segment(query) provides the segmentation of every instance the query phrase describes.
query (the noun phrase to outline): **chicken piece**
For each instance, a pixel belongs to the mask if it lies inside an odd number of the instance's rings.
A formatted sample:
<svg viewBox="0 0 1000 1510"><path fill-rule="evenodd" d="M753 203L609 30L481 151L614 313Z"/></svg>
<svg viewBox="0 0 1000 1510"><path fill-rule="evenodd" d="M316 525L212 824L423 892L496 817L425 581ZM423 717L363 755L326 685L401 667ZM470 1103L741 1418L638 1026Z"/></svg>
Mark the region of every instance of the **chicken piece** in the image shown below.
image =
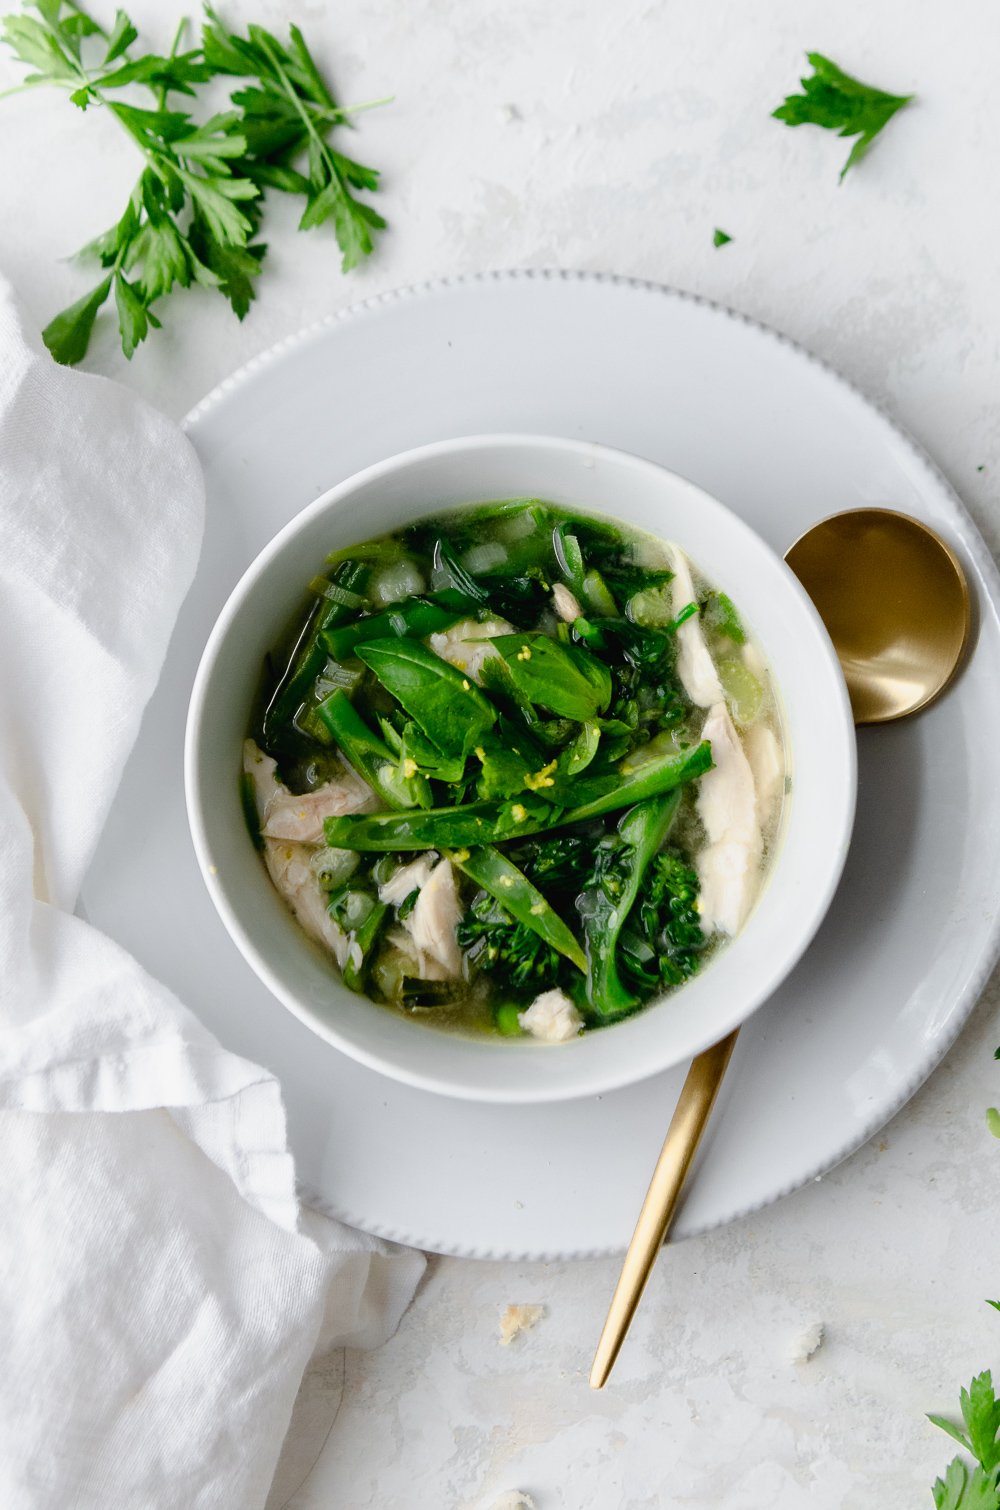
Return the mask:
<svg viewBox="0 0 1000 1510"><path fill-rule="evenodd" d="M582 609L579 602L571 590L562 583L555 583L552 589L553 605L560 618L567 622L571 623L582 616Z"/></svg>
<svg viewBox="0 0 1000 1510"><path fill-rule="evenodd" d="M413 973L416 978L425 981L440 982L454 978L448 970L437 960L418 949L410 933L405 926L395 929L387 935L387 941L408 958L413 964Z"/></svg>
<svg viewBox="0 0 1000 1510"><path fill-rule="evenodd" d="M484 660L499 653L490 643L491 639L515 632L513 625L499 618L490 618L482 621L471 619L460 620L445 630L432 633L426 642L432 651L478 684L481 680L480 673Z"/></svg>
<svg viewBox="0 0 1000 1510"><path fill-rule="evenodd" d="M696 859L701 888L701 926L706 934L717 930L732 935L738 931L749 912L759 884L762 843L753 773L723 700L711 708L701 735L711 744L714 767L700 779L697 806L709 842Z"/></svg>
<svg viewBox="0 0 1000 1510"><path fill-rule="evenodd" d="M404 926L410 934L417 949L443 967L447 973L446 978L460 978L462 974L462 955L457 943L456 930L462 910L459 902L454 874L450 861L442 858L431 872L421 889L413 910L404 921Z"/></svg>
<svg viewBox="0 0 1000 1510"><path fill-rule="evenodd" d="M344 764L341 775L310 792L295 795L284 789L270 801L262 830L266 837L284 839L302 843L322 843L324 839L324 819L373 810L379 806L373 790L352 770Z"/></svg>
<svg viewBox="0 0 1000 1510"><path fill-rule="evenodd" d="M252 780L256 806L261 826L265 823L272 803L287 791L276 775L276 760L264 754L253 740L246 739L243 746L243 770Z"/></svg>
<svg viewBox="0 0 1000 1510"><path fill-rule="evenodd" d="M350 947L350 940L329 915L325 893L318 883L311 863L314 852L310 846L285 840L264 838L264 860L273 884L307 934L330 950L339 966L343 967Z"/></svg>
<svg viewBox="0 0 1000 1510"><path fill-rule="evenodd" d="M374 792L350 767L342 763L341 775L312 791L298 795L291 793L277 777L275 761L263 753L253 740L245 740L243 748L243 768L253 781L254 793L262 834L267 838L283 839L297 843L315 844L324 843L323 822L325 818L372 810L379 806Z"/></svg>
<svg viewBox="0 0 1000 1510"><path fill-rule="evenodd" d="M499 1323L500 1345L509 1346L514 1339L522 1333L534 1327L546 1314L545 1306L538 1304L509 1304L501 1315Z"/></svg>
<svg viewBox="0 0 1000 1510"><path fill-rule="evenodd" d="M700 613L689 617L676 631L677 653L677 673L686 693L696 706L708 709L723 700L723 693L716 668L708 649L701 624ZM676 618L689 603L697 601L689 564L684 554L675 546L670 546L670 568L674 575L671 584L671 607Z"/></svg>
<svg viewBox="0 0 1000 1510"><path fill-rule="evenodd" d="M755 724L744 734L743 745L752 773L757 803L758 822L762 833L767 833L779 812L784 794L784 762L781 747L773 731L765 724Z"/></svg>
<svg viewBox="0 0 1000 1510"><path fill-rule="evenodd" d="M415 890L420 890L425 886L431 875L434 861L437 857L436 851L430 851L405 865L398 867L386 882L379 886L378 893L381 902L399 906Z"/></svg>
<svg viewBox="0 0 1000 1510"><path fill-rule="evenodd" d="M528 1009L518 1014L518 1021L523 1030L545 1042L561 1044L577 1036L583 1026L583 1020L571 999L561 990L556 988L539 995Z"/></svg>

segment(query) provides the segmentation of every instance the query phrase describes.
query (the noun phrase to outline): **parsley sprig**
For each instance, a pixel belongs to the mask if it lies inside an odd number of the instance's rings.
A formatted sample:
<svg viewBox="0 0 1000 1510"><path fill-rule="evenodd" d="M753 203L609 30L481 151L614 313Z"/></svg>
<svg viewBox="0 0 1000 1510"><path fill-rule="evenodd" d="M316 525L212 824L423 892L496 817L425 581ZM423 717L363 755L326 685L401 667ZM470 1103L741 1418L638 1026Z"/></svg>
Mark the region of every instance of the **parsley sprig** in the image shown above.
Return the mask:
<svg viewBox="0 0 1000 1510"><path fill-rule="evenodd" d="M109 32L73 0L25 0L23 12L3 18L2 38L32 71L17 90L49 85L67 90L74 106L105 108L131 138L144 163L120 220L76 254L79 262L98 262L103 274L96 286L51 321L42 335L56 359L72 365L85 357L99 310L113 293L123 351L128 359L160 320L153 306L175 288L198 284L224 294L241 320L250 307L267 246L257 240L265 191L269 188L305 196L302 230L331 221L346 272L374 250L373 234L386 226L383 218L355 192L377 190L379 173L332 148L329 134L357 112L338 106L298 28L292 25L288 47L263 27L251 25L244 37L230 32L216 13L207 7L202 46L182 51L186 23L180 23L169 54L131 53L139 32L120 8ZM232 94L231 108L199 122L188 110L171 107L170 96L196 99L200 88L219 75L251 80ZM136 88L153 98L135 104Z"/></svg>
<svg viewBox="0 0 1000 1510"><path fill-rule="evenodd" d="M928 1419L954 1439L974 1461L971 1467L962 1456L956 1456L948 1466L943 1477L936 1480L932 1490L936 1510L1000 1510L1000 1402L994 1390L991 1371L987 1370L973 1378L968 1388L960 1391L960 1408L964 1429L941 1416L929 1414ZM1000 1310L999 1302L987 1301L990 1305Z"/></svg>
<svg viewBox="0 0 1000 1510"><path fill-rule="evenodd" d="M820 53L810 52L806 57L814 73L801 79L802 93L788 96L772 115L790 126L812 124L835 131L842 137L857 137L839 176L842 181L850 169L858 163L893 116L913 100L913 95L899 96L887 93L853 78Z"/></svg>

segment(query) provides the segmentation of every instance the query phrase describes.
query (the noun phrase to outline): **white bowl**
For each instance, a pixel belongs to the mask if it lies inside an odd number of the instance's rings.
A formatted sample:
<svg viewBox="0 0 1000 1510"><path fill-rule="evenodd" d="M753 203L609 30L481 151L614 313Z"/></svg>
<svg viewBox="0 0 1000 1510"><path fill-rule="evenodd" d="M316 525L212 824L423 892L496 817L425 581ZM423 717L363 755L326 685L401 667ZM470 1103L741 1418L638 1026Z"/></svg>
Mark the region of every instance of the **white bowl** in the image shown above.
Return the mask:
<svg viewBox="0 0 1000 1510"><path fill-rule="evenodd" d="M209 638L194 685L186 733L185 770L188 813L197 856L211 897L236 946L275 996L321 1038L378 1071L414 1086L479 1101L532 1102L566 1099L620 1088L687 1059L740 1024L775 990L808 946L832 899L847 853L855 805L857 751L848 697L835 652L814 607L789 569L740 519L703 491L658 465L599 445L530 435L486 435L432 444L383 461L334 486L292 520L257 557L232 593ZM524 1040L468 1038L434 1030L354 995L342 985L330 960L301 933L265 872L244 824L238 788L241 748L263 656L279 639L325 555L449 506L527 495L606 515L680 544L711 582L733 597L769 662L781 707L787 764L792 780L778 845L761 897L741 933L687 985L629 1019L555 1047Z"/></svg>

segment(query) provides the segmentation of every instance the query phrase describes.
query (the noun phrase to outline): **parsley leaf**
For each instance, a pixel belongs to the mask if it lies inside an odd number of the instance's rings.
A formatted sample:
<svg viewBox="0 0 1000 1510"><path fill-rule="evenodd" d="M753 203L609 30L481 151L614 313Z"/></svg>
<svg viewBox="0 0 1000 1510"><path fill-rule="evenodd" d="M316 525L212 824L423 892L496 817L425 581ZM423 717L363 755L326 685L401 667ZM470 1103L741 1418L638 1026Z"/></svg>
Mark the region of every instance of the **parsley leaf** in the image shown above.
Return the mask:
<svg viewBox="0 0 1000 1510"><path fill-rule="evenodd" d="M73 365L82 360L87 350L98 311L106 300L111 288L112 279L109 275L96 288L54 317L42 332L43 341L56 361L68 365Z"/></svg>
<svg viewBox="0 0 1000 1510"><path fill-rule="evenodd" d="M995 1137L1000 1138L1000 1110L994 1107L989 1107L986 1112L986 1120L988 1129Z"/></svg>
<svg viewBox="0 0 1000 1510"><path fill-rule="evenodd" d="M716 249L732 242L733 237L721 229L716 227L713 237L713 244Z"/></svg>
<svg viewBox="0 0 1000 1510"><path fill-rule="evenodd" d="M332 128L356 112L340 108L317 66L298 27L291 25L287 47L262 26L250 24L246 37L228 32L212 7L206 5L204 56L216 72L255 80L232 94L232 103L241 111L241 127L247 143L246 173L260 186L303 195L307 201L298 226L304 231L330 221L342 253L342 270L349 271L374 250L373 233L386 227L383 217L352 190L376 191L380 174L333 149L327 139ZM293 165L304 153L306 160L304 173Z"/></svg>
<svg viewBox="0 0 1000 1510"><path fill-rule="evenodd" d="M858 137L839 175L842 182L847 173L866 153L874 140L897 112L913 100L913 95L899 96L890 94L863 83L847 74L822 54L811 52L806 55L814 74L801 79L803 94L789 95L772 116L790 126L812 124L835 131L842 137Z"/></svg>
<svg viewBox="0 0 1000 1510"><path fill-rule="evenodd" d="M968 1388L960 1391L960 1409L965 1430L937 1414L927 1418L954 1439L976 1462L971 1471L963 1458L955 1456L943 1476L935 1481L932 1491L936 1510L1000 1510L1000 1400L996 1396L990 1371L986 1370L972 1380ZM1000 1303L988 1301L990 1305L1000 1310Z"/></svg>

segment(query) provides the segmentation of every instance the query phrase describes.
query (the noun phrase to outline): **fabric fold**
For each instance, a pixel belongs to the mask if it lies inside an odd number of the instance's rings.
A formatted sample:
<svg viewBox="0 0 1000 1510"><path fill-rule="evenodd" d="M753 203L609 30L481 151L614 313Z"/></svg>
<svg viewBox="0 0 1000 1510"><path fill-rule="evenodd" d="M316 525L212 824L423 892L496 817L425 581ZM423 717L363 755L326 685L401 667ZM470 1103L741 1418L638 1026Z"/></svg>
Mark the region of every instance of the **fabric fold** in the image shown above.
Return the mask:
<svg viewBox="0 0 1000 1510"><path fill-rule="evenodd" d="M111 940L72 912L198 560L205 498L197 457L176 426L118 384L56 367L0 277L0 1241L0 1502L8 1507L201 1508L263 1506L302 1371L316 1344L374 1346L393 1331L423 1269L423 1260L299 1208L280 1088L272 1074L225 1050L183 1005Z"/></svg>

